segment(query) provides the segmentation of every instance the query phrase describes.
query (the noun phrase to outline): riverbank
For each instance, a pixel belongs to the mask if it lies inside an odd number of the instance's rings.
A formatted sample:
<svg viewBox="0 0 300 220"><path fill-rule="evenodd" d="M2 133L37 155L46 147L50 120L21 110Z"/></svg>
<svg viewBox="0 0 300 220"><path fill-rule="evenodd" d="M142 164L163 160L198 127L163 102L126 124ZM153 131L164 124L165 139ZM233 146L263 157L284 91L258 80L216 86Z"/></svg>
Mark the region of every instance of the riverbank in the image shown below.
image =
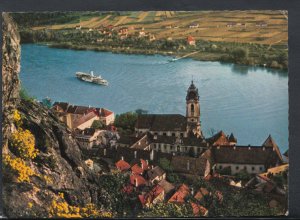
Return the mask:
<svg viewBox="0 0 300 220"><path fill-rule="evenodd" d="M98 45L87 45L89 44L81 45L70 43L66 43L48 42L46 43L40 43L49 47L58 48L78 50L90 50L104 52L110 52L118 54L130 54L153 55L157 54L161 55L177 57L181 57L193 52L199 51L188 56L189 58L200 61L217 61L227 63L232 63L245 65L252 66L257 66L270 68L287 70L288 63L282 64L275 60L266 58L264 59L258 58L255 56L249 56L249 51L243 51L242 47L237 47L235 52L228 53L228 51L220 51L219 46L215 44L214 45L211 50L200 49L192 48L188 50L171 50L145 49L129 47L124 47L118 46L118 47ZM216 44L224 44L223 42L219 42Z"/></svg>

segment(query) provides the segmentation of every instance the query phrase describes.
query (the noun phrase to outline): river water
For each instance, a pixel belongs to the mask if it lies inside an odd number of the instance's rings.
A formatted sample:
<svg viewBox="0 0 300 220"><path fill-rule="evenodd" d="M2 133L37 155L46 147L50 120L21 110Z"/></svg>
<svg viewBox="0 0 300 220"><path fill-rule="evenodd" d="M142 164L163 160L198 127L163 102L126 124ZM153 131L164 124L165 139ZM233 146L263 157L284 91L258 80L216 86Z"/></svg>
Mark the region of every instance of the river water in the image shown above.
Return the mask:
<svg viewBox="0 0 300 220"><path fill-rule="evenodd" d="M238 144L245 145L261 145L270 133L283 153L288 147L288 73L283 71L229 64L222 64L218 62L205 62L188 59L182 59L175 62L168 62L172 57L156 55L155 56L115 54L108 52L80 51L50 48L33 44L23 44L22 48L21 63L21 79L23 87L32 95L40 100L48 96L54 101L63 101L78 105L88 105L108 108L117 114L129 111L133 111L139 108L147 110L151 113L176 113L185 114L185 101L186 91L192 79L199 90L202 129L206 137L210 136L212 129L216 131L223 130L226 134L234 133L238 140ZM75 77L75 71L90 71L91 69L109 81L109 87L101 86L81 81Z"/></svg>

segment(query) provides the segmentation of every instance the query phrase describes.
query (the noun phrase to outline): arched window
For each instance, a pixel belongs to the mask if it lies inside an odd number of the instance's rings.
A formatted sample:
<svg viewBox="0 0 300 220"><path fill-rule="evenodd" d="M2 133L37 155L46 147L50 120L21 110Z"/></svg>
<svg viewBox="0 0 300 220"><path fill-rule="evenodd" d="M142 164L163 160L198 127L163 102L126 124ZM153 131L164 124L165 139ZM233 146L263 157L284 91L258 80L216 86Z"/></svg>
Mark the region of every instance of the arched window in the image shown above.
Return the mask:
<svg viewBox="0 0 300 220"><path fill-rule="evenodd" d="M191 114L193 117L194 113L194 104L191 104Z"/></svg>

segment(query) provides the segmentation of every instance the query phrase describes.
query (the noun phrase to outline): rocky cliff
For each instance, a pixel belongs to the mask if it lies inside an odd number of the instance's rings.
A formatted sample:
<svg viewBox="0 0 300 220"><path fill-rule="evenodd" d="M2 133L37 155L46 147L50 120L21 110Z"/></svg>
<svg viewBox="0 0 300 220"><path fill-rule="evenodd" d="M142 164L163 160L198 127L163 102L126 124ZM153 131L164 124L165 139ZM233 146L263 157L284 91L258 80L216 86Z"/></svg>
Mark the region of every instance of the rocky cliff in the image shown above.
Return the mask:
<svg viewBox="0 0 300 220"><path fill-rule="evenodd" d="M2 122L3 141L2 156L9 155L10 159L19 157L11 147L11 136L19 127L23 130L29 130L34 137L35 141L35 147L38 151L37 156L31 159L24 160L26 164L35 174L30 177L30 181L18 181L17 174L10 169L3 167L3 207L4 215L11 217L21 217L38 216L45 217L49 216L49 208L53 199L57 197L58 193L63 192L65 201L70 205L83 206L89 203L97 203L95 194L97 183L97 179L85 164L82 158L80 149L70 131L58 119L52 112L37 102L21 100L19 96L20 83L18 75L20 70L20 38L16 26L9 15L4 13L3 16L3 53L2 82L3 95L2 106L3 117ZM22 119L22 124L18 126L14 120L14 112L18 112Z"/></svg>

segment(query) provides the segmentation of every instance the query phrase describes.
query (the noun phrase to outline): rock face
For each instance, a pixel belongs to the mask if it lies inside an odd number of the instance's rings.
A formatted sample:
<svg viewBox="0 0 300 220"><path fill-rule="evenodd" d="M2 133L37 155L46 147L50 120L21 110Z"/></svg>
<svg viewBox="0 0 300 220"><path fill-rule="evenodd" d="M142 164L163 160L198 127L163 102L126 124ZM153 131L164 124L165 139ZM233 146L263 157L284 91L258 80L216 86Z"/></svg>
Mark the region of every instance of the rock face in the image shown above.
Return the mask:
<svg viewBox="0 0 300 220"><path fill-rule="evenodd" d="M71 205L84 205L91 202L96 203L93 199L98 197L95 194L97 183L97 178L90 171L83 161L80 149L75 140L66 126L60 122L53 112L44 107L39 102L20 100L19 95L19 82L18 75L20 67L20 53L19 36L15 26L8 14L4 14L3 31L3 69L2 73L3 83L3 136L4 146L2 152L9 155L14 156L9 147L10 143L9 139L11 131L16 127L12 119L12 110L17 109L22 116L22 125L23 129L28 129L35 137L36 147L39 151L38 155L35 159L27 161L28 165L37 174L31 177L30 182L17 182L15 177L10 173L6 173L5 168L3 171L3 206L4 215L8 217L25 217L33 215L43 217L48 217L48 209L53 198L60 192L64 193L66 201ZM28 208L29 204L33 204L32 208Z"/></svg>
<svg viewBox="0 0 300 220"><path fill-rule="evenodd" d="M10 133L9 122L11 119L11 115L9 113L15 106L18 102L19 98L20 83L19 81L18 74L20 70L20 37L15 25L12 21L11 17L7 13L3 13L3 31L2 29L3 37L3 58L2 63L3 61L2 70L2 98L3 128L2 127L3 134L3 147L7 146L6 142Z"/></svg>

